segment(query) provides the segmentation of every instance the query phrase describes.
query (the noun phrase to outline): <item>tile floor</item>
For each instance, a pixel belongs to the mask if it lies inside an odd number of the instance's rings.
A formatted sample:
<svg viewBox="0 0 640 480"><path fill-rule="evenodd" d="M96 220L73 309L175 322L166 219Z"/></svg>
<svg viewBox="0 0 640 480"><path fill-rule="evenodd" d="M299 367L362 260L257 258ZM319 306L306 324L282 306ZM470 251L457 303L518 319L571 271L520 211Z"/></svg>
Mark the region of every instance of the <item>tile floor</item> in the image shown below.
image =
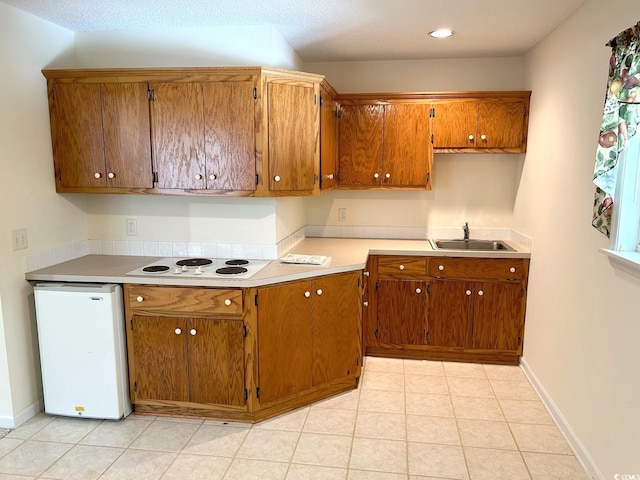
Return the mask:
<svg viewBox="0 0 640 480"><path fill-rule="evenodd" d="M519 367L387 359L367 357L362 381L358 389L256 425L133 415L119 422L38 415L0 440L0 480L54 479L103 480L280 479L299 480L431 480L444 479L575 480L588 478Z"/></svg>

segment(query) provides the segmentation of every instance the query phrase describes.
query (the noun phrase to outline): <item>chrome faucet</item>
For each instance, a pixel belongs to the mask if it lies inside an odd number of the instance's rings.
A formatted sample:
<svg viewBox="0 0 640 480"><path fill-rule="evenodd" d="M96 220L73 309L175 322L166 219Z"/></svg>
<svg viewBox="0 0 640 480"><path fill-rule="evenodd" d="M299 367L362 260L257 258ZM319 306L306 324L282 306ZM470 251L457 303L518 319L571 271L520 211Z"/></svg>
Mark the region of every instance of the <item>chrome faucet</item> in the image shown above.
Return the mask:
<svg viewBox="0 0 640 480"><path fill-rule="evenodd" d="M462 227L465 241L469 240L470 230L468 224L468 222L465 222L465 223Z"/></svg>

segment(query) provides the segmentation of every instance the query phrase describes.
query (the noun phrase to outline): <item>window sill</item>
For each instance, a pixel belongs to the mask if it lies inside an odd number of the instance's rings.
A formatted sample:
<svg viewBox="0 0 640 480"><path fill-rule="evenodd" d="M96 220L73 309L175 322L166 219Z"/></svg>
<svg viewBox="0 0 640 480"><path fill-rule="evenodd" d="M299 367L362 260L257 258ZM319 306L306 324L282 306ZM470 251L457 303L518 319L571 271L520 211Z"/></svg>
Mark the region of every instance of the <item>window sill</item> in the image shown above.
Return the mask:
<svg viewBox="0 0 640 480"><path fill-rule="evenodd" d="M640 252L624 252L601 248L600 251L609 257L609 261L613 267L621 270L629 274L640 278Z"/></svg>

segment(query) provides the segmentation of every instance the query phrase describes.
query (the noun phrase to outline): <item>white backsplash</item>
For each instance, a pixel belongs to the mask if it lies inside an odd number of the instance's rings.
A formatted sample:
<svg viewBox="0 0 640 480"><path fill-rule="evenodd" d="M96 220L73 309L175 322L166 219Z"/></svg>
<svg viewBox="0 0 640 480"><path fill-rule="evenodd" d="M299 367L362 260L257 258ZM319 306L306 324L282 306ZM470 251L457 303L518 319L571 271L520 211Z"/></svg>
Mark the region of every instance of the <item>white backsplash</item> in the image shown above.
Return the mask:
<svg viewBox="0 0 640 480"><path fill-rule="evenodd" d="M90 254L168 257L190 257L245 258L259 260L276 260L306 237L399 239L462 238L462 231L461 227L391 227L306 225L275 245L199 243L195 242L139 241L86 240L50 249L36 254L26 255L24 259L25 272L37 270ZM479 239L510 240L531 248L532 239L519 231L507 228L471 228L471 237Z"/></svg>

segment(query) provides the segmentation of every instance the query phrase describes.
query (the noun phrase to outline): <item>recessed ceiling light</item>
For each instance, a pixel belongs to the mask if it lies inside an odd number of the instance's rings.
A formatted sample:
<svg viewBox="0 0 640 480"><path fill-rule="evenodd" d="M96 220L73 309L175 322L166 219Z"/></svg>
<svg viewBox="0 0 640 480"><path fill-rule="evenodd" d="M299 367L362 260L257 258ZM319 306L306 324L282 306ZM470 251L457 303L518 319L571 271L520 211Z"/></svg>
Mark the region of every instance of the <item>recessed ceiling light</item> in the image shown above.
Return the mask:
<svg viewBox="0 0 640 480"><path fill-rule="evenodd" d="M452 30L448 29L440 29L429 32L429 36L433 37L434 38L446 38L451 36L455 33Z"/></svg>

